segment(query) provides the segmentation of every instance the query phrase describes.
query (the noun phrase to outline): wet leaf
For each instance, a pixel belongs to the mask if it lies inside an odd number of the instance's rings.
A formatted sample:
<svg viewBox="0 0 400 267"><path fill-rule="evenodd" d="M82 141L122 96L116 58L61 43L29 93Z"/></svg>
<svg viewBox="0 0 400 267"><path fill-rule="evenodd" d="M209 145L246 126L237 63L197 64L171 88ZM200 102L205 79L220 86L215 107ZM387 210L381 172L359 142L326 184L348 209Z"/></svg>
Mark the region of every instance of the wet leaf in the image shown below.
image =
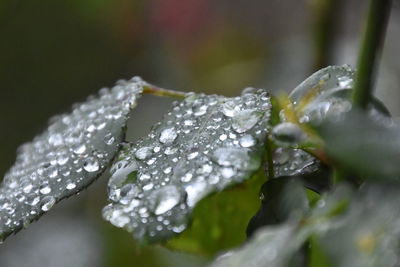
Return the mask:
<svg viewBox="0 0 400 267"><path fill-rule="evenodd" d="M400 176L400 147L400 126L385 118L380 117L379 121L375 118L356 110L343 115L341 119L333 121L327 121L316 128L325 143L326 149L330 157L350 171L358 174L363 177L380 179L385 178L399 178Z"/></svg>
<svg viewBox="0 0 400 267"><path fill-rule="evenodd" d="M400 212L398 208L400 201L400 188L398 184L388 184L384 185L372 184L368 184L358 193L354 197L347 211L342 215L337 217L329 223L328 227L323 230L318 232L317 240L326 254L327 258L331 260L333 266L345 267L350 266L358 267L373 266L391 267L398 266L400 261L398 252L400 245Z"/></svg>
<svg viewBox="0 0 400 267"><path fill-rule="evenodd" d="M273 157L274 169L275 177L288 176L293 176L303 174L316 172L323 167L319 160L312 156L306 152L300 149L288 148L279 147L273 152Z"/></svg>
<svg viewBox="0 0 400 267"><path fill-rule="evenodd" d="M352 266L356 267L373 266L393 267L398 266L400 259L398 252L400 245L400 212L398 208L400 201L400 187L398 183L389 184L367 184L357 193L345 185L339 185L334 192L326 194L316 203L315 207L298 220L289 219L284 223L277 226L267 226L257 231L252 239L240 248L225 254L215 261L211 266L266 266L270 267L283 266L298 266L298 262L294 262L294 257L307 240L311 240L310 254L313 266L322 266L315 264L323 262L323 266L336 266L343 267Z"/></svg>
<svg viewBox="0 0 400 267"><path fill-rule="evenodd" d="M261 187L261 206L259 210L249 223L247 230L247 234L250 238L254 233L254 232L263 226L270 225L275 225L283 223L287 221L292 217L296 218L301 217L308 211L309 205L305 189L299 177L279 177L268 181Z"/></svg>
<svg viewBox="0 0 400 267"><path fill-rule="evenodd" d="M260 168L267 131L267 125L270 115L270 98L264 90L246 90L240 97L230 98L212 95L190 95L183 101L175 104L171 111L167 113L162 121L154 126L148 137L123 150L111 170L112 176L109 182L109 199L113 202L103 209L103 217L116 226L124 228L133 233L134 237L142 242L153 242L165 240L184 231L187 227L189 218L194 208L201 199L213 192L217 192L247 179ZM137 177L135 183L125 182L131 172Z"/></svg>
<svg viewBox="0 0 400 267"><path fill-rule="evenodd" d="M308 238L308 231L301 229L303 230L298 231L296 222L266 227L257 232L251 240L245 244L239 249L225 253L214 261L210 266L213 267L239 267L243 266L266 267L275 267L300 266L297 264L290 265L292 260Z"/></svg>
<svg viewBox="0 0 400 267"><path fill-rule="evenodd" d="M330 222L344 212L343 206L343 202L349 198L350 192L347 186L338 188L335 192L323 196L318 202L317 206L311 210L306 211L305 207L298 209L303 204L297 204L293 201L288 202L293 204L285 207L294 207L294 209L286 209L289 213L284 212L284 216L270 224L257 230L249 241L237 249L229 251L217 258L210 266L215 267L233 267L246 266L269 267L304 266L305 247L307 240L312 236L324 232L329 227L335 226ZM286 191L286 195L274 199L281 199L280 203L289 203L284 199L290 196L290 191ZM281 188L285 183L277 183L275 187L277 186ZM292 196L292 200L296 200L296 196ZM274 185L268 190L273 191ZM290 214L290 210L295 212ZM298 190L302 188L297 186Z"/></svg>
<svg viewBox="0 0 400 267"><path fill-rule="evenodd" d="M319 194L327 192L331 188L330 173L328 168L321 165L320 168L312 172L304 172L300 174L289 176L283 176L272 179L262 185L260 194L261 206L258 211L249 223L247 230L247 234L249 237L257 230L263 226L283 223L290 219L290 217L297 217L300 215L304 215L310 206L314 206L316 201L319 199Z"/></svg>
<svg viewBox="0 0 400 267"><path fill-rule="evenodd" d="M246 181L205 198L198 203L194 209L192 216L192 220L189 228L181 234L167 242L166 246L172 249L210 256L215 256L216 253L235 247L243 243L246 239L246 228L249 221L259 208L259 189L266 179L264 171L260 170L253 177Z"/></svg>
<svg viewBox="0 0 400 267"><path fill-rule="evenodd" d="M44 213L51 209L54 204L62 199L77 193L87 186L104 171L114 157L124 136L124 128L130 111L136 104L136 99L140 96L144 82L139 78L135 77L128 81L120 81L111 89L101 89L99 96L90 96L86 102L74 105L72 111L68 114L62 114L51 119L48 128L31 142L23 145L18 149L17 161L5 176L0 189L0 240L24 227L28 226L32 221L37 219Z"/></svg>

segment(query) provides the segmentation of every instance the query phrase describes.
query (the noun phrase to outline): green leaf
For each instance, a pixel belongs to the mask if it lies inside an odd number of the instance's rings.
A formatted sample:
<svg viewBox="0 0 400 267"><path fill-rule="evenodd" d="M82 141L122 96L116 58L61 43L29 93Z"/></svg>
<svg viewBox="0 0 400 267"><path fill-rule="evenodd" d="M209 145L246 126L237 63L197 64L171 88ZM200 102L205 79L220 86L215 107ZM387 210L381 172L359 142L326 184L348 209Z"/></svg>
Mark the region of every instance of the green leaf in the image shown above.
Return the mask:
<svg viewBox="0 0 400 267"><path fill-rule="evenodd" d="M270 114L270 98L264 90L253 91L245 90L240 97L230 98L212 95L190 95L181 102L177 102L169 113L165 115L162 121L154 126L148 137L124 149L111 169L112 175L109 182L109 197L112 202L103 209L103 217L116 226L124 228L133 233L134 237L143 243L162 241L183 232L186 228L193 210L199 201L211 193L221 191L230 186L241 183L247 179L261 167L261 162ZM125 183L128 173L137 172L137 179L135 183Z"/></svg>
<svg viewBox="0 0 400 267"><path fill-rule="evenodd" d="M269 225L259 229L250 240L239 248L227 252L216 259L211 263L210 267L233 267L246 266L269 267L303 266L305 263L305 248L307 241L311 236L323 233L327 228L336 226L330 221L335 219L345 211L345 207L342 203L346 202L352 193L347 186L341 186L332 193L324 195L317 203L316 207L307 212L303 210L300 214L297 208L293 209L294 213L286 213L286 220L282 217L281 223L276 225ZM285 198L292 198L294 201L297 197L289 190L284 195L276 196L286 202ZM296 204L291 200L292 207L297 207L302 204ZM283 186L281 182L277 187ZM298 190L302 188L297 185Z"/></svg>
<svg viewBox="0 0 400 267"><path fill-rule="evenodd" d="M180 235L170 240L166 244L168 248L206 255L213 255L218 252L235 247L243 243L246 239L246 228L250 219L256 212L259 207L259 189L266 179L264 171L260 170L250 179L238 185L236 185L221 192L216 193L200 201L193 210L191 226Z"/></svg>
<svg viewBox="0 0 400 267"><path fill-rule="evenodd" d="M57 202L80 191L96 179L106 168L114 157L124 136L124 128L131 109L136 106L136 100L140 95L145 83L139 78L135 77L128 81L120 81L111 90L102 89L97 97L89 97L86 102L75 105L70 113L57 116L50 120L48 128L31 142L23 145L18 150L17 161L5 176L0 189L0 240L28 225L50 209Z"/></svg>
<svg viewBox="0 0 400 267"><path fill-rule="evenodd" d="M305 244L307 240L311 240L311 246L309 250L311 257L311 266L363 267L368 266L396 267L399 261L398 251L400 244L400 211L398 207L400 203L400 185L396 183L388 183L386 184L366 184L356 193L347 185L339 185L333 193L324 194L313 209L299 219L290 219L277 226L267 226L258 230L250 241L241 248L229 252L217 259L211 266L266 266L270 267L293 266L298 266L299 262L295 262L295 256Z"/></svg>
<svg viewBox="0 0 400 267"><path fill-rule="evenodd" d="M280 177L268 181L261 187L261 196L262 202L259 210L249 223L247 230L247 234L250 238L254 233L254 232L263 226L268 225L276 225L287 221L292 216L296 217L303 216L309 208L309 205L306 193L299 178L297 179L293 177Z"/></svg>
<svg viewBox="0 0 400 267"><path fill-rule="evenodd" d="M352 266L357 267L374 266L391 267L398 266L399 258L398 252L400 243L399 232L400 234L400 212L398 208L400 201L400 188L398 184L366 184L359 193L355 195L347 211L342 215L337 217L329 223L328 227L323 230L318 232L318 241L328 257L332 262L333 266L343 267Z"/></svg>
<svg viewBox="0 0 400 267"><path fill-rule="evenodd" d="M257 230L263 226L284 223L292 217L297 217L300 215L305 215L311 205L314 206L317 201L320 197L317 193L322 193L327 191L331 188L330 173L326 167L321 166L321 168L313 172L304 172L304 173L291 176L283 176L275 178L264 183L261 189L261 206L256 215L250 220L247 230L248 237L250 236Z"/></svg>
<svg viewBox="0 0 400 267"><path fill-rule="evenodd" d="M253 238L239 249L225 253L215 260L210 266L213 267L239 267L246 266L269 267L299 266L295 264L291 265L292 260L308 238L308 231L304 230L298 231L296 222L284 224L266 227L257 232Z"/></svg>
<svg viewBox="0 0 400 267"><path fill-rule="evenodd" d="M379 179L386 178L400 178L400 151L399 147L400 141L400 126L395 124L388 119L378 114L373 118L367 114L362 113L361 111L354 110L348 113L343 114L341 120L331 121L327 121L316 128L325 144L328 155L336 162L351 172L361 175L362 177Z"/></svg>

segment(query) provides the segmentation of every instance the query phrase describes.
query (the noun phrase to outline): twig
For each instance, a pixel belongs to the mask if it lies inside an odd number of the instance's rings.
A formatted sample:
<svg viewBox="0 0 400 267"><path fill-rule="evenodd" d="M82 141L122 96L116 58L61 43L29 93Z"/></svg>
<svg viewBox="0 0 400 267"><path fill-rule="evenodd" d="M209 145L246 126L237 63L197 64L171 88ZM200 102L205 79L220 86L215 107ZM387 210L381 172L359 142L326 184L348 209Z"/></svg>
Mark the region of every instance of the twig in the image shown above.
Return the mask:
<svg viewBox="0 0 400 267"><path fill-rule="evenodd" d="M183 99L184 98L187 96L187 93L185 92L176 91L167 89L164 89L150 84L146 84L143 88L143 93L148 94L165 97L171 97Z"/></svg>
<svg viewBox="0 0 400 267"><path fill-rule="evenodd" d="M357 70L355 83L352 100L355 106L365 109L370 101L372 93L373 83L373 75L377 68L377 63L378 55L383 45L388 20L390 15L390 11L392 4L392 0L370 0L369 8L367 18L367 22L364 35L362 42L357 65Z"/></svg>

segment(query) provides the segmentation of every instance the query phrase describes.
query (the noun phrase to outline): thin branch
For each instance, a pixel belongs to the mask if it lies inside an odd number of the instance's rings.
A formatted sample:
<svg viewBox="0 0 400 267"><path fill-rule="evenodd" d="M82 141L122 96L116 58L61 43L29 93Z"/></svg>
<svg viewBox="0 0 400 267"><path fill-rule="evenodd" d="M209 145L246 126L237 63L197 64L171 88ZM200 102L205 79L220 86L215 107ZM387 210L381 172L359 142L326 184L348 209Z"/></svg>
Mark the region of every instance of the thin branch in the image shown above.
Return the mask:
<svg viewBox="0 0 400 267"><path fill-rule="evenodd" d="M143 93L148 94L165 97L170 97L182 99L186 97L187 95L187 93L186 92L174 91L175 90L164 89L150 84L146 84L143 88Z"/></svg>
<svg viewBox="0 0 400 267"><path fill-rule="evenodd" d="M392 4L392 0L370 0L369 8L367 16L367 22L363 39L361 45L357 66L357 70L354 90L353 93L353 102L355 105L365 109L370 101L373 89L373 76L376 71L378 56L383 45L386 30Z"/></svg>

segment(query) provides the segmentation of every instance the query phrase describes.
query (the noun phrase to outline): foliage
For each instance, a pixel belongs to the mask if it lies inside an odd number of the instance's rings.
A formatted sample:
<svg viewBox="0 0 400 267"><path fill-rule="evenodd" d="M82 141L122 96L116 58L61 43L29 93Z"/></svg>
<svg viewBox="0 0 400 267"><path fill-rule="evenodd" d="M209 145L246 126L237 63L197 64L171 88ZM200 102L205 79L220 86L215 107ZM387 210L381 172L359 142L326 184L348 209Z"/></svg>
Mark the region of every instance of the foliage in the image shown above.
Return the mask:
<svg viewBox="0 0 400 267"><path fill-rule="evenodd" d="M16 162L4 178L0 190L0 241L26 227L60 201L83 190L111 166L108 187L109 204L103 208L103 218L115 226L125 229L142 245L160 243L167 248L205 255L211 258L210 266L398 266L400 261L398 253L400 245L399 183L400 169L397 162L400 158L398 134L400 127L393 121L384 105L371 95L373 71L391 6L391 0L371 0L365 36L360 54L357 74L348 66L332 66L317 71L287 95L272 96L263 89L245 88L240 96L229 98L224 96L186 93L158 88L135 77L128 81L120 81L111 90L102 88L98 96L90 96L86 102L74 105L70 113L51 118L46 130L18 150ZM137 99L142 93L179 98L161 120L153 126L147 136L133 143L125 142L126 123ZM328 9L320 18L329 24ZM322 49L327 45L326 37L322 36ZM317 66L325 60L321 57Z"/></svg>
<svg viewBox="0 0 400 267"><path fill-rule="evenodd" d="M117 150L121 149L113 164L108 187L110 204L103 209L103 217L114 225L129 230L142 244L162 242L169 248L212 256L239 245L245 241L245 232L250 239L242 246L219 256L210 266L317 266L323 261L325 265L340 266L396 266L399 228L397 209L399 186L395 181L399 178L398 157L398 126L392 121L381 103L375 99L367 114L353 108L349 98L354 72L345 66L326 68L317 72L297 87L290 95L272 99L263 89L246 88L240 96L232 98L213 95L186 94L182 101L176 103L160 122L154 125L148 136L132 144L124 143L123 130L129 113L142 91L156 94L183 97L180 93L153 87L137 78L130 81L121 81L110 91L103 89L98 97L92 97L85 103L74 106L72 112L52 119L47 130L19 150L17 162L6 176L0 190L1 234L3 238L28 225L62 199L77 193L93 181L111 162ZM340 182L333 187L332 166L346 173L347 182ZM381 183L364 182L363 178L380 179Z"/></svg>

